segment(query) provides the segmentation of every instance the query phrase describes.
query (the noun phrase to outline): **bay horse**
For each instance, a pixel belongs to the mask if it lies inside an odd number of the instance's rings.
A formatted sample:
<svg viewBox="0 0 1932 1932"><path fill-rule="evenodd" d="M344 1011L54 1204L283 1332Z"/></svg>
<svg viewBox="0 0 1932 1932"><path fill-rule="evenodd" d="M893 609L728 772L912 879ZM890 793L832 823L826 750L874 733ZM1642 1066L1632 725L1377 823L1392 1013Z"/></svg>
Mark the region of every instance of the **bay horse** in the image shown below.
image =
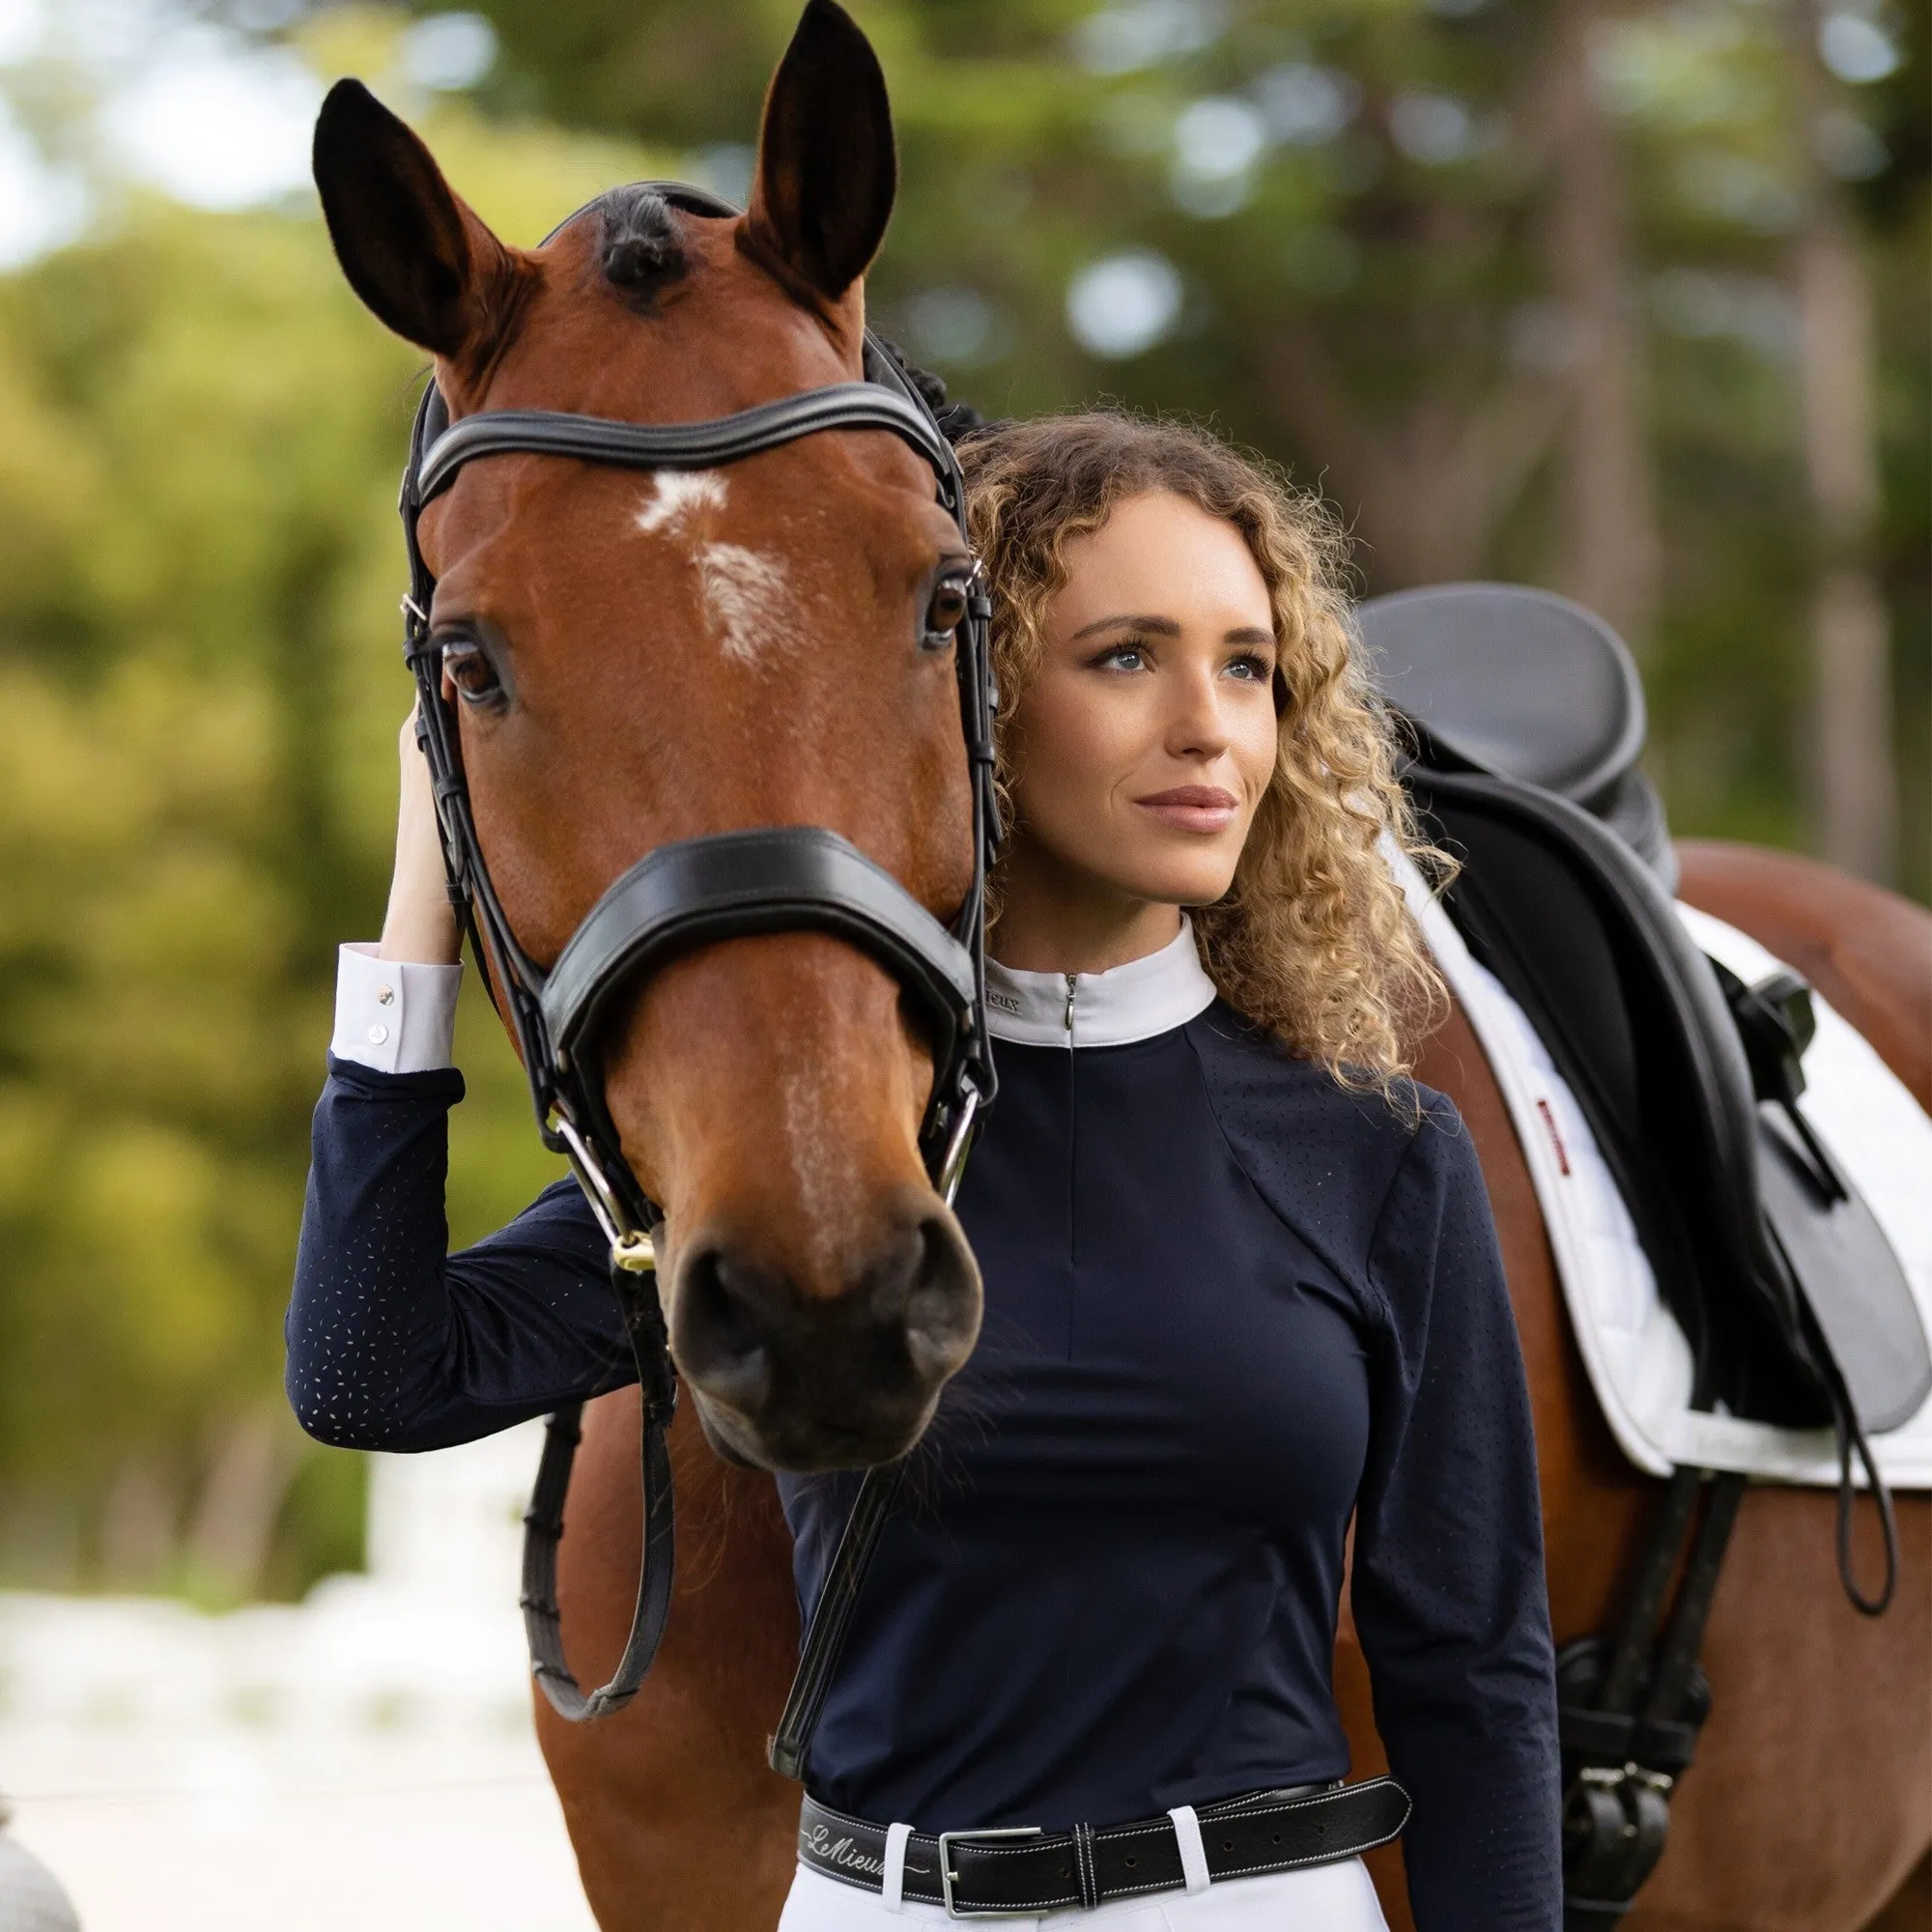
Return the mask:
<svg viewBox="0 0 1932 1932"><path fill-rule="evenodd" d="M421 526L465 696L462 750L497 888L531 957L550 961L607 882L652 843L729 827L810 822L842 831L937 911L958 903L972 861L968 784L949 666L910 644L950 534L920 463L884 438L834 434L756 457L730 475L643 487L617 472L525 456L471 467ZM332 95L324 205L350 282L388 326L430 350L451 413L531 405L647 421L694 420L859 373L864 271L882 236L894 190L889 108L871 51L830 0L812 0L766 102L751 213L736 223L611 196L533 251L509 250L449 191L426 148L365 94ZM914 1138L931 1062L887 974L833 938L797 933L719 944L665 969L629 1004L608 1052L608 1103L640 1180L680 1227L721 1229L757 1295L707 1317L732 1330L773 1316L821 1338L854 1295L944 1302L951 1346L915 1377L900 1362L893 1424L869 1446L883 1457L915 1435L977 1326L980 1288L970 1256L921 1167ZM1703 1647L1717 1704L1677 1802L1668 1852L1629 1924L1634 1932L1906 1932L1932 1842L1932 1499L1901 1497L1899 1596L1884 1620L1861 1620L1843 1600L1832 1559L1831 1495L1760 1487L1745 1501ZM701 1361L670 1438L686 1533L671 1619L656 1668L630 1709L596 1725L567 1725L539 1698L537 1727L597 1919L606 1932L770 1932L792 1875L799 1791L766 1768L764 1746L797 1660L789 1543L769 1475L715 1455ZM1471 1028L1459 1012L1419 1047L1419 1077L1451 1095L1468 1122L1490 1185L1534 1401L1557 1640L1605 1629L1661 1490L1622 1461L1583 1376L1522 1151ZM1900 899L1784 854L1686 843L1683 893L1799 967L1932 1108L1932 919ZM574 1663L602 1676L623 1647L639 1550L637 1392L592 1403L569 1499L558 1591ZM1344 1615L1335 1680L1359 1776L1381 1768L1364 1663ZM1396 1850L1371 1860L1391 1926L1410 1926ZM692 1281L675 1265L664 1277L674 1334ZM810 1419L768 1418L810 1456Z"/></svg>

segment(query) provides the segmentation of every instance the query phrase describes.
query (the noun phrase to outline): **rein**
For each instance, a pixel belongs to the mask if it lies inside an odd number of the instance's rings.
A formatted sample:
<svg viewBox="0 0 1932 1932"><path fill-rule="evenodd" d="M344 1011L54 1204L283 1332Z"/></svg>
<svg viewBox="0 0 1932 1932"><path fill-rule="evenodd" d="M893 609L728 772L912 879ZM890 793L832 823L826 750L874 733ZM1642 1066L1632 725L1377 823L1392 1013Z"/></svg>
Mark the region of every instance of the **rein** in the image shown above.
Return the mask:
<svg viewBox="0 0 1932 1932"><path fill-rule="evenodd" d="M610 1274L639 1375L642 1406L643 1558L630 1636L612 1679L586 1694L564 1661L554 1573L582 1405L570 1404L550 1417L526 1533L522 1602L534 1676L556 1713L572 1722L608 1716L633 1699L652 1664L668 1615L674 1566L674 1511L667 1435L676 1402L676 1374L654 1277L662 1214L633 1175L609 1114L595 1053L598 1025L621 991L678 954L729 938L797 929L827 932L870 954L897 980L931 1028L936 1075L918 1139L927 1175L950 1205L959 1182L976 1117L996 1093L984 1013L983 932L985 871L998 847L987 597L976 575L955 641L961 721L971 770L974 832L973 884L957 915L943 924L893 876L837 832L786 825L694 838L654 848L611 883L547 972L521 949L493 886L470 807L454 703L445 700L428 616L436 585L417 542L419 515L469 462L499 454L536 454L635 469L714 469L825 431L866 429L896 435L932 468L938 499L967 538L963 475L930 408L889 351L867 332L863 382L829 384L707 421L652 426L549 410L485 412L452 422L433 382L417 411L400 503L411 573L403 646L418 691L418 739L431 771L449 891L491 995L520 1047L542 1141L568 1160L610 1247ZM904 1465L868 1470L802 1646L800 1668L771 1750L773 1767L798 1777L846 1626ZM684 185L652 183L674 206L727 217L738 211Z"/></svg>

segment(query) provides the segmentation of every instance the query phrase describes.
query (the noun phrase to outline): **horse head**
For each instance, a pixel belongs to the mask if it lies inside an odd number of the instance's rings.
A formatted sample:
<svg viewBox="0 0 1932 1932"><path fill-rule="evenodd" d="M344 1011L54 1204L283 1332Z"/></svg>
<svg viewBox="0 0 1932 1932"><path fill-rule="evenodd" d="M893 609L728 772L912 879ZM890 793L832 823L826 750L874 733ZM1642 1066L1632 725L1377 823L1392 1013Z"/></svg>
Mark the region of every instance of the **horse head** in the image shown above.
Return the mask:
<svg viewBox="0 0 1932 1932"><path fill-rule="evenodd" d="M528 452L473 461L422 512L416 539L437 583L428 630L454 710L476 833L497 899L524 954L548 970L611 883L651 850L709 834L809 825L842 835L943 921L973 892L975 828L952 636L970 561L923 460L892 435L850 429L813 435L711 469L631 469ZM737 1459L794 1470L876 1463L909 1448L978 1337L980 1278L958 1225L928 1180L918 1133L934 1076L933 1045L896 980L870 954L831 931L789 930L725 938L686 951L620 988L596 1036L603 1101L632 1175L665 1212L657 1281L675 1358L715 1447ZM884 77L865 38L831 0L810 0L766 99L750 210L740 217L650 186L612 190L529 251L505 245L451 189L422 141L354 81L331 91L315 133L316 176L346 278L381 322L435 355L435 380L453 420L486 411L545 410L651 424L700 422L862 374L864 281L895 199L895 164Z"/></svg>

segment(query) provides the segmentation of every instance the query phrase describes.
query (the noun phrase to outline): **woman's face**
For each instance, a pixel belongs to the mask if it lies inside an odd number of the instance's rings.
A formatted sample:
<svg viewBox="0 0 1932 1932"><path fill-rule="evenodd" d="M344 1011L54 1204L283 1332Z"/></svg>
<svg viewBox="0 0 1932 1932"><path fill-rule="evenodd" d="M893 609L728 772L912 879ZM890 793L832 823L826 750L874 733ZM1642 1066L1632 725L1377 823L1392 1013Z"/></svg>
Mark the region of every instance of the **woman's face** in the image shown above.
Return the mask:
<svg viewBox="0 0 1932 1932"><path fill-rule="evenodd" d="M1021 837L1064 873L1130 900L1175 905L1209 904L1228 891L1253 818L1274 770L1278 727L1271 688L1277 651L1267 586L1239 531L1177 495L1157 491L1123 500L1101 527L1068 542L1066 582L1046 611L1042 661L1018 708L1014 802Z"/></svg>

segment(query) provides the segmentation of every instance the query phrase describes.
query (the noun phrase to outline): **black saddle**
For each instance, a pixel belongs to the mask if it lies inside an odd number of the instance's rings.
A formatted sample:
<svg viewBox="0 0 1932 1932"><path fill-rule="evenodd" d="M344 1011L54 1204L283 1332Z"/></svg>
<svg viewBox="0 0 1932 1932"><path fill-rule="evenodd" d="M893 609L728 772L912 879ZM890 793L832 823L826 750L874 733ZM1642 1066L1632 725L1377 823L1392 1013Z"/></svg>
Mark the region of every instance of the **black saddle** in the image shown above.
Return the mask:
<svg viewBox="0 0 1932 1932"><path fill-rule="evenodd" d="M1444 903L1471 949L1521 1006L1574 1091L1629 1208L1664 1299L1689 1338L1696 1370L1691 1406L1795 1428L1846 1422L1873 1434L1908 1420L1932 1389L1932 1361L1908 1280L1870 1210L1812 1133L1798 1103L1810 1021L1808 988L1788 973L1752 989L1700 953L1653 873L1609 830L1570 802L1504 778L1415 768L1409 782L1418 809L1464 867Z"/></svg>
<svg viewBox="0 0 1932 1932"><path fill-rule="evenodd" d="M1809 987L1788 971L1749 987L1695 948L1670 901L1676 875L1661 804L1636 767L1645 730L1641 686L1628 651L1603 622L1567 601L1505 585L1451 585L1371 602L1359 618L1390 699L1413 726L1417 750L1406 779L1425 830L1463 863L1443 904L1472 951L1519 1002L1571 1086L1628 1205L1662 1294L1691 1345L1694 1406L1788 1426L1833 1425L1839 1448L1837 1556L1843 1585L1856 1607L1875 1616L1889 1605L1897 1577L1895 1521L1865 1437L1916 1414L1932 1386L1932 1359L1909 1284L1877 1221L1811 1130L1799 1104L1812 1025ZM1655 1867L1666 1842L1672 1791L1690 1764L1713 1693L1696 1658L1746 1479L1689 1466L1675 1470L1611 1631L1570 1640L1557 1655L1559 1727L1564 1756L1565 1932L1613 1932ZM1861 1456L1878 1505L1887 1556L1883 1585L1867 1597L1854 1579L1850 1545L1853 1450Z"/></svg>
<svg viewBox="0 0 1932 1932"><path fill-rule="evenodd" d="M1499 774L1567 798L1612 827L1673 890L1678 876L1662 802L1637 761L1645 745L1647 715L1640 674L1628 647L1603 619L1568 599L1529 586L1470 582L1395 593L1367 602L1357 611L1360 630L1388 701L1427 738L1432 766Z"/></svg>
<svg viewBox="0 0 1932 1932"><path fill-rule="evenodd" d="M1520 1004L1575 1093L1630 1208L1664 1298L1690 1341L1697 1370L1693 1406L1796 1428L1831 1423L1842 1390L1851 1422L1874 1434L1908 1420L1932 1389L1932 1359L1909 1283L1874 1217L1804 1120L1802 1054L1812 1034L1808 987L1788 973L1752 989L1702 955L1676 918L1667 891L1674 875L1662 806L1636 765L1646 727L1640 678L1626 647L1600 618L1548 592L1503 584L1456 584L1401 593L1363 605L1358 618L1389 699L1417 729L1409 790L1433 830L1464 866L1444 905L1475 953Z"/></svg>

